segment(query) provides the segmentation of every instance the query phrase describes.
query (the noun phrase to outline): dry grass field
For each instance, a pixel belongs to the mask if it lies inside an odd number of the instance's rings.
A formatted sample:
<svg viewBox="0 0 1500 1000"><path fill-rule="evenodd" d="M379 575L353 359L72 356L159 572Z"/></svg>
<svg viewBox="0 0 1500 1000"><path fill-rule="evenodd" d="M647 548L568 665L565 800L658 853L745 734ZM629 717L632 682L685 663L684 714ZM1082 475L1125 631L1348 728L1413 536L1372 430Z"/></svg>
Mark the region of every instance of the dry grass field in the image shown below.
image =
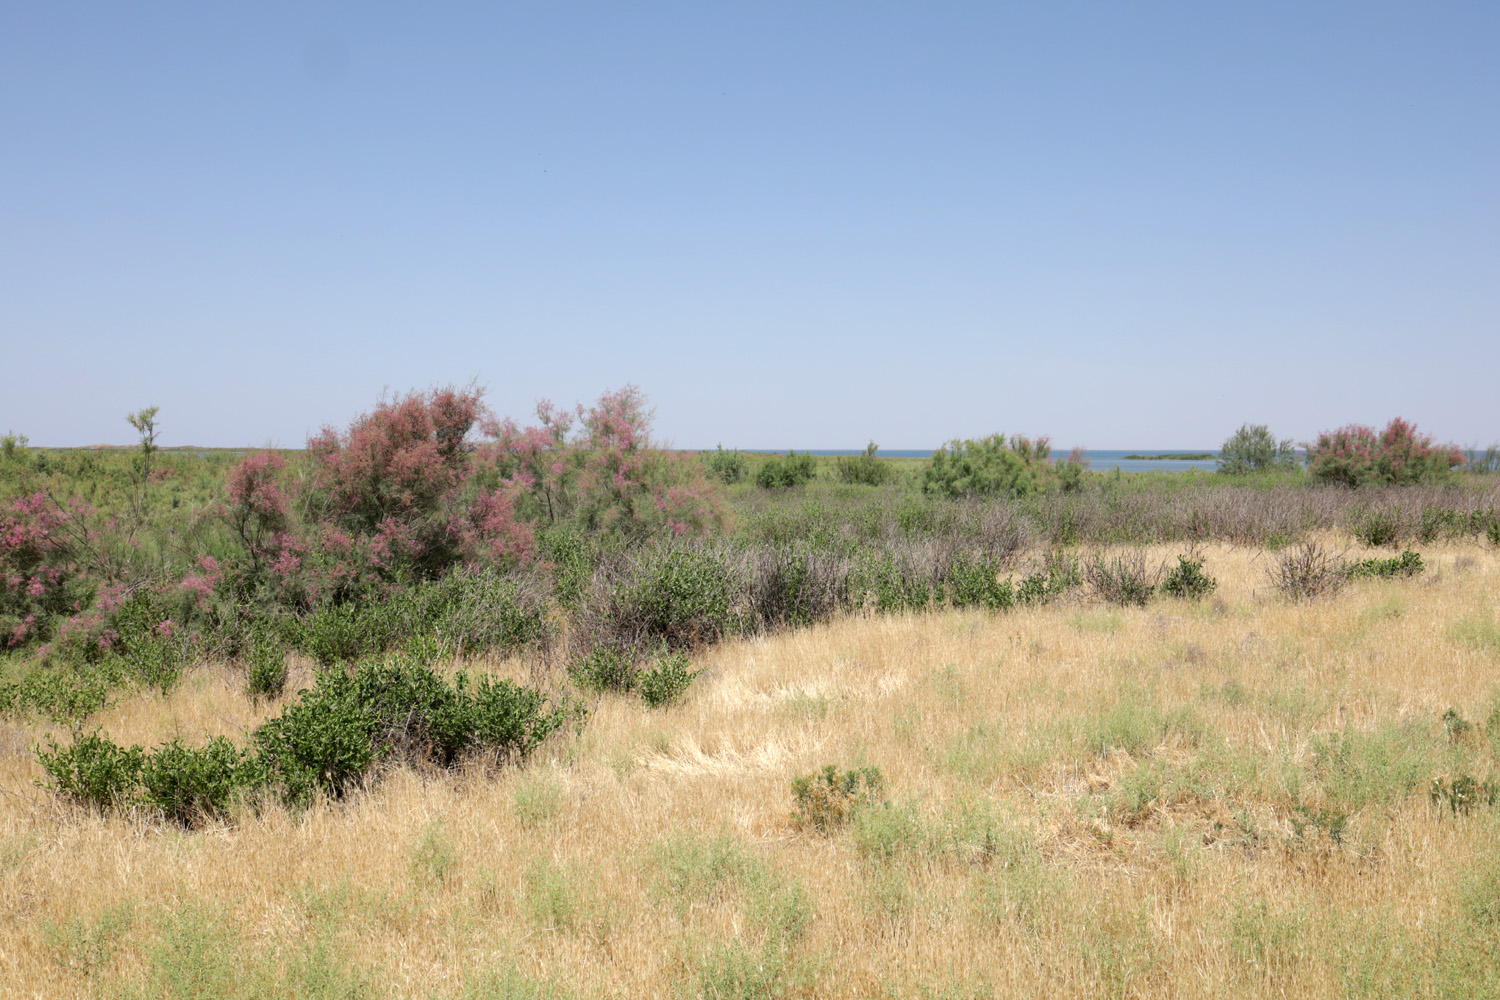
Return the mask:
<svg viewBox="0 0 1500 1000"><path fill-rule="evenodd" d="M603 696L582 731L557 735L524 768L456 774L392 770L364 794L299 815L273 809L191 833L145 817L95 816L40 790L33 750L47 727L0 723L0 997L1172 997L1493 996L1500 986L1500 808L1482 782L1500 776L1500 554L1490 546L1423 546L1426 572L1413 579L1360 581L1316 603L1290 604L1267 584L1271 553L1219 546L1202 549L1219 591L1198 604L1159 598L1143 609L1117 609L1076 597L1029 610L859 619L705 650L696 661L705 671L678 707L654 711L631 697ZM169 696L133 695L91 720L117 740L146 744L245 731L278 707L248 701L228 667L200 667ZM827 764L880 769L884 797L832 832L798 828L790 782ZM1459 789L1455 803L1430 798L1434 778ZM535 665L503 662L492 668L528 676Z"/></svg>

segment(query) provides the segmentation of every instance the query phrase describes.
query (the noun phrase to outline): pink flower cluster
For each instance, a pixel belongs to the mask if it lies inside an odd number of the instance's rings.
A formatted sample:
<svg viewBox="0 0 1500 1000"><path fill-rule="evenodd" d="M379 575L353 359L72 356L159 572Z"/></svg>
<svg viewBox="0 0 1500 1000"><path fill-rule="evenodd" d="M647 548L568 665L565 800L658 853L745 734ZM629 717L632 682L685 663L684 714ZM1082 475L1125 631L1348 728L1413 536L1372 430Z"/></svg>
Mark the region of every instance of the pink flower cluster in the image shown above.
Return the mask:
<svg viewBox="0 0 1500 1000"><path fill-rule="evenodd" d="M1333 431L1320 432L1317 442L1308 447L1308 466L1313 475L1323 480L1353 486L1369 483L1411 484L1439 476L1465 461L1464 453L1455 445L1434 445L1432 436L1418 433L1414 425L1397 416L1379 433L1366 425L1348 425Z"/></svg>

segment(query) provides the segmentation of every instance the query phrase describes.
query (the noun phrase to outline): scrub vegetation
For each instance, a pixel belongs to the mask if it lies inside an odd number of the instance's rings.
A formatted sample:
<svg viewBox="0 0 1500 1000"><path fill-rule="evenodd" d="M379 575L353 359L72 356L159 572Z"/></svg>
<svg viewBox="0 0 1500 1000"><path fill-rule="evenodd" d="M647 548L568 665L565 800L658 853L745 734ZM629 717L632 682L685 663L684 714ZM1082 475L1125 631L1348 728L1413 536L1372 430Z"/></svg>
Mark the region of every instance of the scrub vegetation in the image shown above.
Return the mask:
<svg viewBox="0 0 1500 1000"><path fill-rule="evenodd" d="M1102 474L1021 434L950 443L929 462L808 456L670 452L651 438L647 402L631 387L567 412L543 403L527 426L494 416L475 387L396 395L297 452L176 452L156 446L162 415L152 407L130 415L140 446L122 451L47 451L7 434L0 465L0 996L676 997L1303 996L1488 995L1500 988L1500 868L1487 861L1500 828L1500 483L1397 420L1383 434L1331 431L1300 460L1262 427L1246 426L1248 465L1214 473Z"/></svg>

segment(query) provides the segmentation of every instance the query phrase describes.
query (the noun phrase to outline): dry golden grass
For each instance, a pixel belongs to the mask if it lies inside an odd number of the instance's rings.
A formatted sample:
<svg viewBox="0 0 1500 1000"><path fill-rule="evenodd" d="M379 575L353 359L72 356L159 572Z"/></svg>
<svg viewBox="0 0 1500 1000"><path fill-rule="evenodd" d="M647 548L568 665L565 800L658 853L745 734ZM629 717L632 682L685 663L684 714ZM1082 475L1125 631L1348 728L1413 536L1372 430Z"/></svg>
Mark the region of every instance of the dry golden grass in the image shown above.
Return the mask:
<svg viewBox="0 0 1500 1000"><path fill-rule="evenodd" d="M1113 609L1078 599L1017 612L858 619L704 651L705 672L679 707L652 711L633 698L603 697L581 734L556 738L527 767L489 775L394 772L352 801L296 816L274 810L201 832L181 832L144 817L99 817L59 803L33 783L41 774L30 750L47 727L7 723L0 731L0 994L7 996L745 996L891 997L1492 995L1500 966L1500 805L1457 816L1428 802L1433 777L1494 776L1500 720L1485 730L1500 672L1500 558L1493 549L1427 547L1427 573L1413 580L1359 582L1334 599L1292 606L1267 587L1268 553L1216 546L1203 550L1220 591L1200 605L1159 599L1144 609ZM226 668L200 669L169 696L132 696L93 720L119 741L243 733L276 707L248 702ZM828 763L880 768L890 802L828 837L796 828L789 782ZM1477 725L1452 737L1440 717L1450 707Z"/></svg>

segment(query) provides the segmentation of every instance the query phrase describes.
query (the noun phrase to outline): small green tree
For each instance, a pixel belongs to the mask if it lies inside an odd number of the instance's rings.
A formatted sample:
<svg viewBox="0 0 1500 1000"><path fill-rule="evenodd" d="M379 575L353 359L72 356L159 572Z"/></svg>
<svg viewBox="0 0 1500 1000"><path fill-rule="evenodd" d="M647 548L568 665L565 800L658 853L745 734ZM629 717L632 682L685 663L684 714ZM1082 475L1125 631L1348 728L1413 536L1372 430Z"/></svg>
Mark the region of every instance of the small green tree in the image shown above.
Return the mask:
<svg viewBox="0 0 1500 1000"><path fill-rule="evenodd" d="M1218 461L1218 472L1235 475L1278 468L1295 468L1298 462L1298 456L1293 439L1277 440L1271 433L1267 425L1253 425L1245 423L1221 446Z"/></svg>
<svg viewBox="0 0 1500 1000"><path fill-rule="evenodd" d="M155 442L157 431L155 419L160 407L152 406L133 413L127 414L126 419L139 434L140 450L135 459L135 466L138 477L138 490L136 500L136 515L138 519L143 516L155 452L157 448Z"/></svg>
<svg viewBox="0 0 1500 1000"><path fill-rule="evenodd" d="M934 453L923 474L923 489L926 493L954 496L983 495L1027 496L1038 489L1042 478L1050 472L1050 442L1044 437L1034 440L1020 435L1012 435L1008 440L1003 434L994 434L982 439L954 440Z"/></svg>

